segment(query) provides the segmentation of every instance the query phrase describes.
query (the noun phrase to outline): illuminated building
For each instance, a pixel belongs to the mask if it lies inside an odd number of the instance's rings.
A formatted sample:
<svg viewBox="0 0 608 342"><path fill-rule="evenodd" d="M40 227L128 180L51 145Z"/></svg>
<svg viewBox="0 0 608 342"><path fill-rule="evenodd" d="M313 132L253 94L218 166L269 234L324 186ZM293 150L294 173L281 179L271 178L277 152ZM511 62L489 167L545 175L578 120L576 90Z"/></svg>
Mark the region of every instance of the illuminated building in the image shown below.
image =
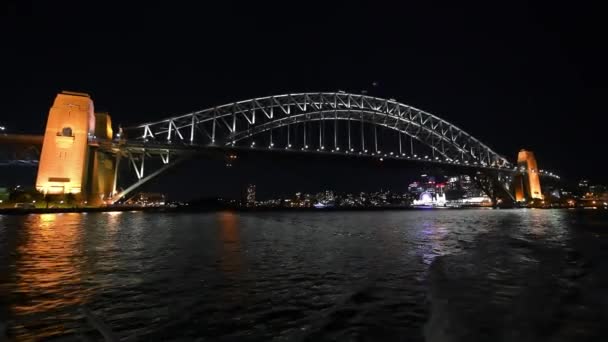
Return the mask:
<svg viewBox="0 0 608 342"><path fill-rule="evenodd" d="M251 184L247 186L246 201L246 206L249 207L255 207L256 205L256 186L252 184Z"/></svg>
<svg viewBox="0 0 608 342"><path fill-rule="evenodd" d="M164 194L158 193L138 193L138 194L125 203L127 204L143 206L164 206L166 202Z"/></svg>
<svg viewBox="0 0 608 342"><path fill-rule="evenodd" d="M57 95L48 115L36 182L36 189L46 194L77 194L84 199L89 199L96 203L109 196L113 190L115 177L116 163L112 157L97 150L97 140L110 140L113 134L110 117L107 113L94 113L93 101L88 94L64 91Z"/></svg>
<svg viewBox="0 0 608 342"><path fill-rule="evenodd" d="M543 199L540 183L539 171L535 157L533 152L522 149L518 154L518 167L527 173L514 176L514 185L516 201L526 201L528 195L530 199Z"/></svg>
<svg viewBox="0 0 608 342"><path fill-rule="evenodd" d="M90 138L95 134L95 119L93 102L87 94L68 92L58 94L49 112L40 159L36 183L37 190L50 194L61 194L68 193L81 194L87 185L88 172L87 168L89 153L88 143Z"/></svg>
<svg viewBox="0 0 608 342"><path fill-rule="evenodd" d="M446 183L446 190L458 190L460 186L460 177L456 176L451 176L453 177L449 177Z"/></svg>
<svg viewBox="0 0 608 342"><path fill-rule="evenodd" d="M421 193L425 190L424 189L420 183L416 181L413 182L408 185L408 190L410 193L419 194Z"/></svg>

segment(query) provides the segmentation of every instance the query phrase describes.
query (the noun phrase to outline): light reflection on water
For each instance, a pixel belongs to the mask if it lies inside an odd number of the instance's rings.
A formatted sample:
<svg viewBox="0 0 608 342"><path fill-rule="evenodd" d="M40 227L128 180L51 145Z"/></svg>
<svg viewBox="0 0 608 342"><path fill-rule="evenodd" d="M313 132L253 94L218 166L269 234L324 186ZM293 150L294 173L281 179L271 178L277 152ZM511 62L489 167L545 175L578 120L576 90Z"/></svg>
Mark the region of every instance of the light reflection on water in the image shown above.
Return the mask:
<svg viewBox="0 0 608 342"><path fill-rule="evenodd" d="M78 310L85 305L104 318L120 337L138 336L142 340L213 338L267 340L273 338L313 340L365 339L451 341L490 340L541 340L548 336L557 341L600 337L603 286L608 273L601 263L590 263L608 257L606 232L601 230L608 221L606 214L551 210L458 210L436 211L235 213L227 212L196 214L149 214L134 212L0 216L0 296L0 319L8 320L10 333L19 340L36 340L54 337L94 336Z"/></svg>
<svg viewBox="0 0 608 342"><path fill-rule="evenodd" d="M220 269L228 275L237 274L242 271L241 245L240 240L238 222L238 214L231 212L222 212L218 214L219 232L220 232L221 252L222 250L220 267Z"/></svg>
<svg viewBox="0 0 608 342"><path fill-rule="evenodd" d="M82 238L82 232L79 228L80 217L76 214L45 214L41 215L28 215L26 223L30 231L25 233L24 243L18 247L17 254L15 279L16 291L20 293L37 293L35 300L16 304L12 309L18 314L24 313L36 314L63 307L82 303L86 301L89 292L79 286L82 281L82 275L81 264L78 259L82 254L81 246Z"/></svg>

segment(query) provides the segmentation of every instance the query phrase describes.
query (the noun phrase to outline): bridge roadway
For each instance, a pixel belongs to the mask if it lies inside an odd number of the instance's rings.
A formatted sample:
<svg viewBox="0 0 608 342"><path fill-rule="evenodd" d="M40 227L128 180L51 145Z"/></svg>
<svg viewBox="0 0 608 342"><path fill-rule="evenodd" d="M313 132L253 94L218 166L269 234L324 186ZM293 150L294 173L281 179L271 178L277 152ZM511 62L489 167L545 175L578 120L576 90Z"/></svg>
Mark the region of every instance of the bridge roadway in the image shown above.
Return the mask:
<svg viewBox="0 0 608 342"><path fill-rule="evenodd" d="M236 152L290 153L355 158L371 158L379 160L396 160L430 164L454 168L498 171L502 173L511 175L528 173L524 167L511 167L500 165L482 165L478 162L458 161L445 158L403 154L399 155L393 152L387 153L380 153L357 151L296 148L283 147L285 148L246 146L239 146L211 144L205 145L182 143L183 142L170 143L136 140L129 140L117 141L99 141L98 146L104 151L114 154L119 154L123 157L137 156L144 154L148 156L163 156L192 158L198 155L206 155L212 157L223 157ZM540 176L559 179L559 176L549 171L539 170Z"/></svg>
<svg viewBox="0 0 608 342"><path fill-rule="evenodd" d="M178 141L173 143L137 140L115 140L111 141L99 140L91 142L91 146L97 147L106 152L127 158L144 154L150 157L157 156L163 156L167 158L192 158L196 156L215 158L223 158L227 155L237 152L261 152L309 154L327 156L339 156L351 158L372 158L380 160L395 160L425 163L453 168L500 171L505 174L525 174L527 169L520 167L509 167L501 165L481 165L475 162L450 160L446 158L415 155L392 153L380 153L344 150L329 150L299 148L282 148L251 146L237 146L213 144L201 145ZM20 165L37 166L43 139L43 135L7 134L0 134L0 143L2 154L0 158L0 165ZM549 171L539 170L540 176L559 179L559 176Z"/></svg>
<svg viewBox="0 0 608 342"><path fill-rule="evenodd" d="M14 166L18 165L29 166L37 166L43 141L43 135L10 134L0 134L0 166Z"/></svg>

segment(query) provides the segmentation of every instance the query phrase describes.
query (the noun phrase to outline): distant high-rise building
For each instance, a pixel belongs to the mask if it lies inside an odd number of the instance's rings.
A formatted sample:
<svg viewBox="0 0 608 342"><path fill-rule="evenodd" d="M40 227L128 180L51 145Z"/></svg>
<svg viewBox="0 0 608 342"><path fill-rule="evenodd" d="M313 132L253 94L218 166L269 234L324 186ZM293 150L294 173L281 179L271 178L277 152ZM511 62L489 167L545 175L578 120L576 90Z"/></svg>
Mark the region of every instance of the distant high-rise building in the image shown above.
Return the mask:
<svg viewBox="0 0 608 342"><path fill-rule="evenodd" d="M255 207L256 205L256 186L252 184L251 184L247 186L246 201L246 206L249 207Z"/></svg>
<svg viewBox="0 0 608 342"><path fill-rule="evenodd" d="M446 183L446 190L459 190L460 186L460 178L457 176L451 176L453 177L449 177Z"/></svg>
<svg viewBox="0 0 608 342"><path fill-rule="evenodd" d="M408 185L408 190L410 193L419 194L423 192L425 188L424 183L416 181L414 181Z"/></svg>

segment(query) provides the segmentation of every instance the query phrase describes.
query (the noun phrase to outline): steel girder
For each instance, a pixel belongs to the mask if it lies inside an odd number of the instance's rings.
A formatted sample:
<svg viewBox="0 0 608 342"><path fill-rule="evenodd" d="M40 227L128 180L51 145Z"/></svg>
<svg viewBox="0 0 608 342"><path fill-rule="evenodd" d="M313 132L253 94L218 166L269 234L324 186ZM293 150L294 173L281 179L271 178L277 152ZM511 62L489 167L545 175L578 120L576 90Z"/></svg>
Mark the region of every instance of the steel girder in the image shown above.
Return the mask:
<svg viewBox="0 0 608 342"><path fill-rule="evenodd" d="M135 139L145 142L167 145L191 144L196 145L228 145L234 142L270 129L296 123L323 120L355 120L393 129L409 136L428 146L447 160L458 160L490 166L511 167L509 161L475 138L458 127L434 115L416 108L391 100L368 96L338 92L339 93L309 93L289 94L265 97L236 102L136 126L123 129L129 139Z"/></svg>

